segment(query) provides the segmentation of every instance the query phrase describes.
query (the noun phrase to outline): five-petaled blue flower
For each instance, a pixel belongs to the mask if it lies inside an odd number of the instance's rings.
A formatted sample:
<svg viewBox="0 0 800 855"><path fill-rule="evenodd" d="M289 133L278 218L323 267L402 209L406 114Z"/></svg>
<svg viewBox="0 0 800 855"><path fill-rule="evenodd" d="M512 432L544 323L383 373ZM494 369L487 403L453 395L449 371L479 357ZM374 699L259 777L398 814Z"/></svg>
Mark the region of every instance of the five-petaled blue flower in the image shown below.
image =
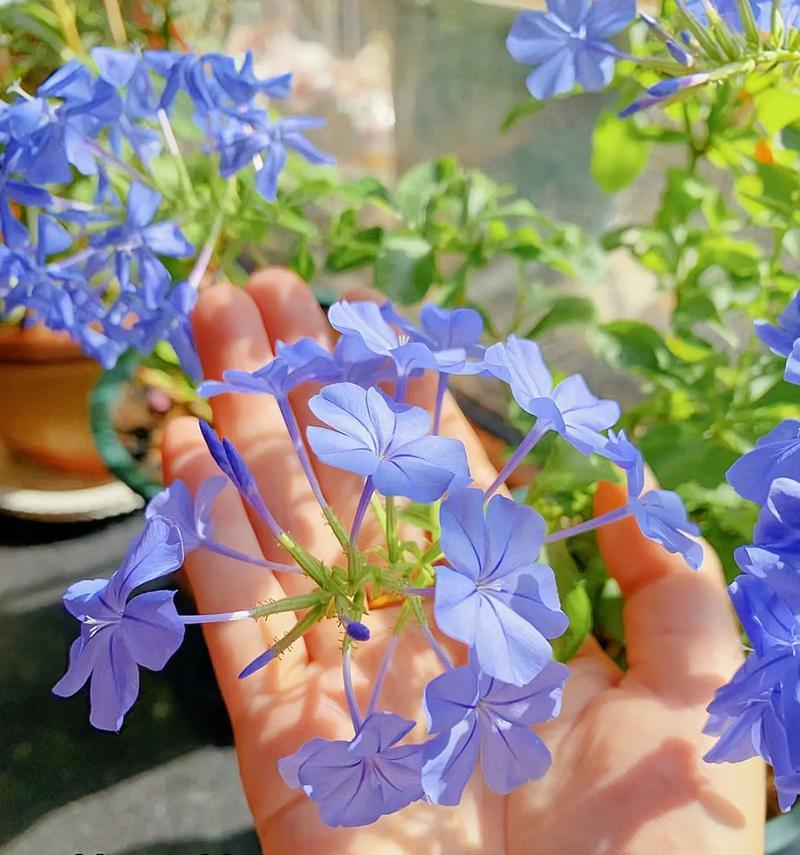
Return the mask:
<svg viewBox="0 0 800 855"><path fill-rule="evenodd" d="M797 291L779 317L778 325L774 326L763 320L757 320L754 325L756 336L776 354L787 358L784 379L788 382L800 385L800 291Z"/></svg>
<svg viewBox="0 0 800 855"><path fill-rule="evenodd" d="M224 370L222 381L207 381L200 386L199 394L204 397L212 397L223 393L268 394L280 401L285 400L295 387L309 380L330 382L339 379L341 372L332 354L310 338L303 338L292 344L288 344L278 341L276 346L277 356L261 368L251 372L235 369Z"/></svg>
<svg viewBox="0 0 800 855"><path fill-rule="evenodd" d="M773 590L759 579L746 575L738 578L729 588L731 598L754 650L727 685L720 687L708 707L709 718L704 731L720 738L704 758L710 762L738 762L758 755L773 766L781 810L789 811L800 789L800 705L797 700L800 689L800 623L797 616Z"/></svg>
<svg viewBox="0 0 800 855"><path fill-rule="evenodd" d="M150 591L131 597L137 587L173 572L181 566L184 553L178 530L160 516L150 519L142 533L132 544L122 563L110 579L85 580L71 585L63 597L65 607L81 624L81 632L70 648L68 670L53 688L55 694L65 697L75 694L91 676L91 722L97 729L118 731L139 690L139 666L154 670L161 670L181 644L185 629L173 605L174 591Z"/></svg>
<svg viewBox="0 0 800 855"><path fill-rule="evenodd" d="M321 461L335 467L370 477L376 490L386 496L403 496L418 502L432 502L441 497L451 486L468 484L471 479L463 444L457 439L429 435L430 415L423 409L393 402L378 388L365 389L352 383L339 383L327 386L309 401L309 407L318 418L332 429L313 426L308 428L307 436L312 449Z"/></svg>
<svg viewBox="0 0 800 855"><path fill-rule="evenodd" d="M229 177L254 161L255 157L261 157L263 161L257 172L255 183L260 194L269 201L275 201L277 194L277 182L286 162L288 150L293 150L313 164L333 164L335 159L319 149L304 136L304 132L324 126L324 120L318 117L300 116L274 120L263 110L254 109L236 115L237 124L232 124L222 133L219 141L220 155L220 174L224 177Z"/></svg>
<svg viewBox="0 0 800 855"><path fill-rule="evenodd" d="M644 462L641 453L628 439L623 429L616 433L609 429L606 444L599 449L599 453L624 470L626 474L628 492L629 498L636 498L640 496L644 486Z"/></svg>
<svg viewBox="0 0 800 855"><path fill-rule="evenodd" d="M487 675L518 686L526 684L552 660L552 649L547 639L558 637L567 629L568 619L561 609L553 571L546 565L535 562L544 538L545 522L534 509L501 496L492 497L484 517L484 493L476 488L453 492L443 503L440 514L442 552L449 563L436 566L435 615L437 624L443 632L473 648L478 665Z"/></svg>
<svg viewBox="0 0 800 855"><path fill-rule="evenodd" d="M754 543L800 565L800 481L789 478L781 477L775 479L771 484L767 499L761 510L753 533Z"/></svg>
<svg viewBox="0 0 800 855"><path fill-rule="evenodd" d="M786 419L757 441L753 450L745 454L730 467L726 474L727 480L740 496L760 505L766 501L772 481L780 477L794 477L800 479L800 419Z"/></svg>
<svg viewBox="0 0 800 855"><path fill-rule="evenodd" d="M630 496L628 505L644 535L660 544L671 553L680 553L692 569L699 569L703 560L703 547L688 535L699 536L699 528L688 520L686 510L680 497L674 491L660 490L652 490L638 498Z"/></svg>
<svg viewBox="0 0 800 855"><path fill-rule="evenodd" d="M180 258L191 256L195 250L172 221L153 222L162 198L160 193L134 180L129 187L124 224L112 227L92 238L91 243L98 251L98 257L93 266L103 265L105 258L105 250L110 250L113 254L118 282L123 292L131 289L131 262L136 261L138 265L138 278L145 307L156 310L168 290L171 280L169 273L157 255Z"/></svg>
<svg viewBox="0 0 800 855"><path fill-rule="evenodd" d="M436 362L429 348L420 341L413 341L406 331L398 332L385 318L378 304L370 301L349 302L345 300L336 303L329 309L328 318L331 326L343 335L343 348L348 348L350 361L359 361L377 357L389 358L394 361L400 375L409 376L412 371L436 367Z"/></svg>
<svg viewBox="0 0 800 855"><path fill-rule="evenodd" d="M476 310L469 308L444 309L433 303L425 304L420 313L420 330L415 327L396 312L391 303L387 302L381 308L381 313L385 320L400 327L414 340L425 344L432 354L437 372L448 374L478 374L484 370L483 361L484 347L480 345L484 324L481 316Z"/></svg>
<svg viewBox="0 0 800 855"><path fill-rule="evenodd" d="M514 398L521 408L538 419L542 430L554 430L581 452L587 454L600 450L606 443L606 438L598 432L611 426L618 420L620 413L619 405L612 400L600 399L593 395L580 375L573 375L564 379L554 389L551 375L536 344L513 335L504 343L498 343L488 348L485 355L485 367L493 375L509 384Z"/></svg>
<svg viewBox="0 0 800 855"><path fill-rule="evenodd" d="M482 673L472 660L468 666L452 669L434 679L426 688L423 702L429 731L438 735L424 746L422 782L426 796L436 804L457 805L479 759L485 784L494 792L505 794L528 781L540 779L551 766L551 755L545 744L531 729L531 725L547 721L557 716L560 710L563 686L569 672L565 665L550 661L541 672L524 686L509 685Z"/></svg>
<svg viewBox="0 0 800 855"><path fill-rule="evenodd" d="M379 712L371 715L365 720L352 741L315 739L306 743L294 754L280 760L278 765L281 776L289 787L301 789L318 804L323 822L333 827L370 825L380 817L400 810L423 796L421 780L422 746L396 744L415 726L414 722L388 712Z"/></svg>
<svg viewBox="0 0 800 855"><path fill-rule="evenodd" d="M608 85L613 78L615 59L620 54L609 41L627 27L636 14L635 0L547 0L547 11L526 11L519 14L507 38L507 49L517 63L538 66L527 78L527 88L536 99L544 99L570 92L577 82L585 91L597 91Z"/></svg>
<svg viewBox="0 0 800 855"><path fill-rule="evenodd" d="M198 488L193 498L184 481L176 480L150 500L145 511L146 518L161 517L166 519L178 528L186 554L198 548L204 543L212 539L214 527L212 514L214 501L227 483L227 479L221 476L214 476L205 480Z"/></svg>

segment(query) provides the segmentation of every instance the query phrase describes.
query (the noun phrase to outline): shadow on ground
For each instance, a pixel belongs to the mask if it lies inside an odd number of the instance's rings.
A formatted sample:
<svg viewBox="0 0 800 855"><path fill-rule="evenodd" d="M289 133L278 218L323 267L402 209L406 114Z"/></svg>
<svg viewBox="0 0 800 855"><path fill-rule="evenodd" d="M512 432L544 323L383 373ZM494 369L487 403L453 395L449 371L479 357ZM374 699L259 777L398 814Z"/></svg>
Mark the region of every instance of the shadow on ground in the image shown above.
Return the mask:
<svg viewBox="0 0 800 855"><path fill-rule="evenodd" d="M58 699L49 690L65 670L68 647L77 634L77 623L63 610L56 592L65 586L53 587L53 594L32 598L33 606L24 607L26 592L47 588L42 566L57 563L61 553L71 565L78 561L75 539L90 536L93 563L116 560L103 546L109 534L100 526L36 528L33 524L1 521L0 532L0 572L4 596L0 605L0 805L0 844L24 833L34 822L55 809L148 770L155 769L201 746L230 744L230 727L200 631L188 631L184 644L162 673L141 672L141 693L120 734L98 732L88 725L88 690L68 699ZM231 855L258 850L231 847L239 840L233 837L227 848L194 842L167 844L154 852L194 854L231 851ZM65 569L71 581L98 573L81 571L78 566ZM191 604L181 602L178 608L191 610Z"/></svg>

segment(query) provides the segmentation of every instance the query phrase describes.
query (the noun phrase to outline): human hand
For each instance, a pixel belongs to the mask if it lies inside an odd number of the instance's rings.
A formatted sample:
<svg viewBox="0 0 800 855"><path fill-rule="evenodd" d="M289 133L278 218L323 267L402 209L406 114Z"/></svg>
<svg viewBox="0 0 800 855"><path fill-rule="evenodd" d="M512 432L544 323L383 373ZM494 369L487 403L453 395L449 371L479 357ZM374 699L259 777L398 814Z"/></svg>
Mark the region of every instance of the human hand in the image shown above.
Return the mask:
<svg viewBox="0 0 800 855"><path fill-rule="evenodd" d="M702 735L706 704L741 662L742 653L716 557L707 548L705 564L698 573L641 535L630 518L598 531L601 553L625 595L629 669L623 675L591 639L571 662L560 718L537 729L554 755L548 775L504 797L488 791L475 774L458 807L447 810L419 802L366 828L332 829L320 822L316 805L301 792L288 789L278 774L277 761L312 737L352 738L352 726L342 700L339 631L334 621L321 622L279 660L241 681L238 672L292 626L292 615L278 615L266 622L239 621L203 627L215 669L231 717L243 783L265 853L292 845L304 851L346 853L523 853L575 855L642 853L758 853L763 851L764 769L759 760L733 765L707 765L701 759L714 740ZM309 336L330 347L331 331L308 288L288 271L268 270L255 276L245 291L220 285L203 293L194 315L197 342L206 376L216 378L227 368L253 370L271 359L273 342ZM339 560L340 547L322 517L295 455L274 401L264 396L224 395L212 399L215 425L244 454L274 515L300 543L328 564ZM281 576L201 550L187 557L186 572L200 611L217 613L305 591L304 577ZM442 668L421 632L403 634L383 694L385 708L419 721L424 687ZM277 562L287 558L264 525L245 508L233 487L228 486L215 503L216 538L227 546ZM193 418L171 422L163 445L166 481L182 478L192 490L217 471ZM370 612L371 641L361 645L352 661L356 695L365 702L389 636L395 608ZM486 488L496 475L472 429L450 399L444 409L442 433L463 440L476 482ZM360 491L360 478L319 464L316 470L323 490L341 520L351 520ZM610 483L597 492L598 513L624 502L623 491ZM424 379L409 389L412 402L430 407L434 391ZM292 400L302 428L311 422L306 388Z"/></svg>

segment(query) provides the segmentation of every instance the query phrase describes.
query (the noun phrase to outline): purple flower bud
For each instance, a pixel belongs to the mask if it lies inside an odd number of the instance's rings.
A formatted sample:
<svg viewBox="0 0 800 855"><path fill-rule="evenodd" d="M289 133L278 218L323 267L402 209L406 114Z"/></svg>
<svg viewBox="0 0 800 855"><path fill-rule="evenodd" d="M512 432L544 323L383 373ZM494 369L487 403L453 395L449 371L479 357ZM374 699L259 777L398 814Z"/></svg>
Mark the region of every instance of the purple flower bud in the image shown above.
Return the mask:
<svg viewBox="0 0 800 855"><path fill-rule="evenodd" d="M697 72L699 73L679 77L667 78L652 86L647 90L650 95L660 98L665 98L684 90L698 86L708 82L710 78L710 74L706 72Z"/></svg>
<svg viewBox="0 0 800 855"><path fill-rule="evenodd" d="M350 621L345 624L345 630L348 636L349 636L356 641L369 641L371 634L369 628L361 622L355 621Z"/></svg>
<svg viewBox="0 0 800 855"><path fill-rule="evenodd" d="M239 679L243 679L249 676L264 667L276 658L274 647L265 651L257 657L240 672Z"/></svg>

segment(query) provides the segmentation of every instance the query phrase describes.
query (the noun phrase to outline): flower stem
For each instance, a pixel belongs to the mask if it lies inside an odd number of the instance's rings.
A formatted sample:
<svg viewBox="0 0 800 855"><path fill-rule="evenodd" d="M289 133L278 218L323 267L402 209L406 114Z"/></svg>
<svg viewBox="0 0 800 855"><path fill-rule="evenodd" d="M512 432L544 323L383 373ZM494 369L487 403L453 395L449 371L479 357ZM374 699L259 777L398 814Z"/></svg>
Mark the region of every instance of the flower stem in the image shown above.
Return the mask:
<svg viewBox="0 0 800 855"><path fill-rule="evenodd" d="M342 666L344 692L348 708L356 734L361 727L362 721L355 696L352 683L350 649L349 644L344 651L343 655Z"/></svg>
<svg viewBox="0 0 800 855"><path fill-rule="evenodd" d="M397 634L393 633L386 650L378 673L375 682L373 690L366 713L367 718L376 711L377 706L381 690L399 639Z"/></svg>
<svg viewBox="0 0 800 855"><path fill-rule="evenodd" d="M300 429L288 398L278 398L278 405L290 438L299 461L315 497L323 511L329 507L324 497L317 477L300 433Z"/></svg>
<svg viewBox="0 0 800 855"><path fill-rule="evenodd" d="M234 550L216 541L209 540L203 542L202 547L219 555L243 562L263 567L270 570L297 574L301 572L299 567L292 565L269 561Z"/></svg>
<svg viewBox="0 0 800 855"><path fill-rule="evenodd" d="M124 22L118 0L103 0L105 8L106 14L113 40L117 46L122 47L127 44L127 37Z"/></svg>
<svg viewBox="0 0 800 855"><path fill-rule="evenodd" d="M439 376L433 415L433 423L432 432L434 436L438 436L440 431L441 414L443 405L444 397L448 387L448 376L442 372Z"/></svg>
<svg viewBox="0 0 800 855"><path fill-rule="evenodd" d="M394 565L399 559L399 545L397 533L397 510L394 497L386 497L385 501L386 511L386 531L388 558L390 565Z"/></svg>
<svg viewBox="0 0 800 855"><path fill-rule="evenodd" d="M374 490L373 482L371 477L367 477L353 520L349 541L351 550L356 547L361 527Z"/></svg>
<svg viewBox="0 0 800 855"><path fill-rule="evenodd" d="M235 189L235 181L230 181L228 187L224 201L220 206L210 229L208 237L203 246L188 277L187 281L192 288L198 289L203 278L208 268L220 238L227 210L227 204L231 198Z"/></svg>
<svg viewBox="0 0 800 855"><path fill-rule="evenodd" d="M168 114L164 108L159 108L157 112L157 117L168 149L175 161L183 191L188 199L194 204L198 202L190 176L176 139Z"/></svg>
<svg viewBox="0 0 800 855"><path fill-rule="evenodd" d="M98 156L106 160L117 168L126 173L131 177L140 182L152 187L152 182L149 177L137 169L108 151L96 141L87 137L83 140L93 152Z"/></svg>
<svg viewBox="0 0 800 855"><path fill-rule="evenodd" d="M494 482L485 493L487 500L494 494L520 464L541 438L550 428L549 422L538 420L523 440L502 469Z"/></svg>
<svg viewBox="0 0 800 855"><path fill-rule="evenodd" d="M186 625L192 625L205 624L234 621L254 617L253 609L248 609L222 613L210 614L188 615L180 615L179 617L182 623Z"/></svg>
<svg viewBox="0 0 800 855"><path fill-rule="evenodd" d="M596 529L608 524L612 523L630 516L632 512L627 505L621 508L618 508L596 517L570 527L564 528L548 535L544 539L545 544L556 542L568 538Z"/></svg>
<svg viewBox="0 0 800 855"><path fill-rule="evenodd" d="M409 379L408 373L404 373L400 374L397 381L395 392L395 402L401 403L405 401Z"/></svg>
<svg viewBox="0 0 800 855"><path fill-rule="evenodd" d="M437 657L445 670L452 670L453 666L449 656L435 637L427 622L422 624L422 629L428 641Z"/></svg>

